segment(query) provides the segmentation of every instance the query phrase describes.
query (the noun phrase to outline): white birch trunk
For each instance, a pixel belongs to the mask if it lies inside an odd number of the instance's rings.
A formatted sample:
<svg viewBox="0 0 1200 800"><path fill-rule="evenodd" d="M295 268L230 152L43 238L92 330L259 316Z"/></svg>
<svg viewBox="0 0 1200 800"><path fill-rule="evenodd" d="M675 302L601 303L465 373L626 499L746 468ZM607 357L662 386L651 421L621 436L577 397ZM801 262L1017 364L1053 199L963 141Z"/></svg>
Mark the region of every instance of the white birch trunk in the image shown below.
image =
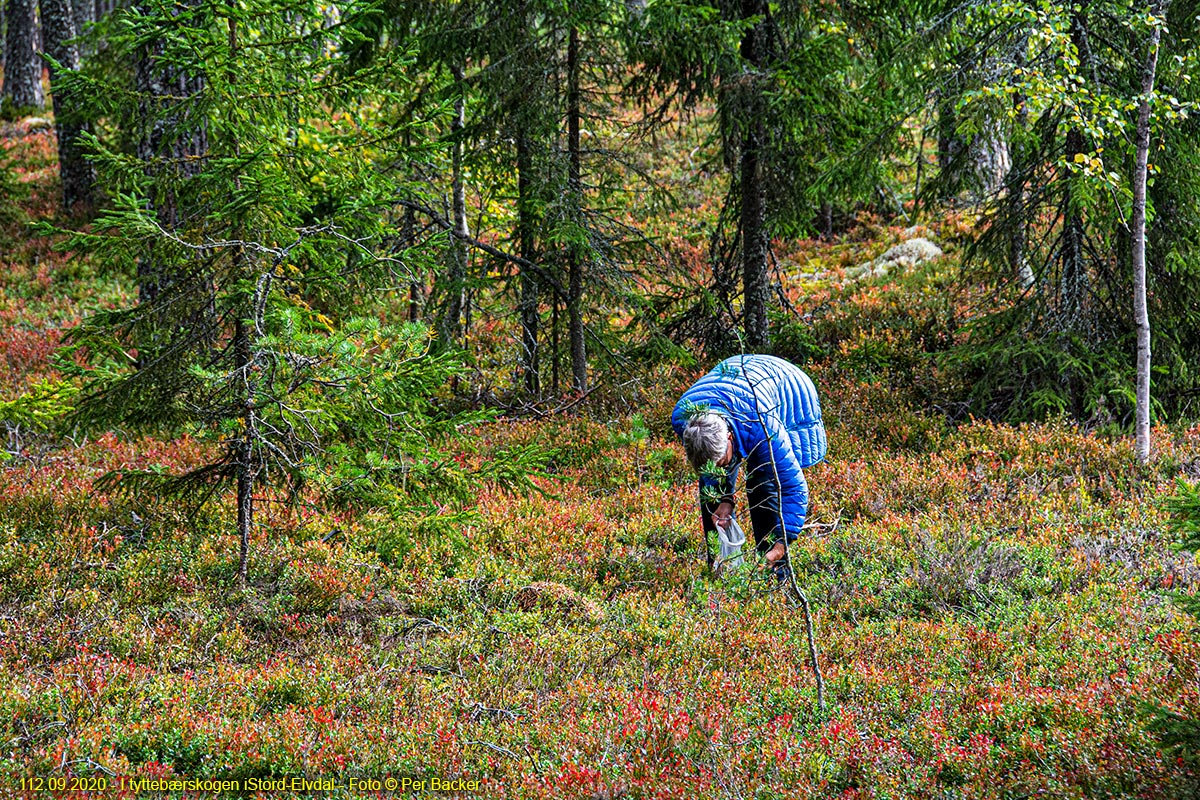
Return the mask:
<svg viewBox="0 0 1200 800"><path fill-rule="evenodd" d="M1147 463L1150 455L1150 375L1151 357L1150 324L1148 313L1145 251L1147 174L1150 139L1150 106L1155 80L1161 29L1156 26L1150 35L1148 55L1144 70L1136 133L1136 161L1133 183L1132 227L1134 286L1134 312L1137 341L1136 363L1137 369L1135 419L1135 452L1139 463ZM1165 4L1160 0L1154 4L1153 13L1161 18Z"/></svg>

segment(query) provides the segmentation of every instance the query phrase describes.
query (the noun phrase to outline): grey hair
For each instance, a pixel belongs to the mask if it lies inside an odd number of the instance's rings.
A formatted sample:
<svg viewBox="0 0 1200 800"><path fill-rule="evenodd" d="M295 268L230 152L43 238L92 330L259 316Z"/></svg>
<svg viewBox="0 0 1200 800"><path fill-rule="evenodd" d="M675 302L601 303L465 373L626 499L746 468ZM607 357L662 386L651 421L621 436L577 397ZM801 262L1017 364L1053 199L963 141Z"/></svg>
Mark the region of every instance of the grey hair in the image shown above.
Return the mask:
<svg viewBox="0 0 1200 800"><path fill-rule="evenodd" d="M682 438L686 455L693 468L700 472L711 461L716 462L723 458L727 452L730 430L728 424L724 418L714 413L705 413L690 420L683 433Z"/></svg>

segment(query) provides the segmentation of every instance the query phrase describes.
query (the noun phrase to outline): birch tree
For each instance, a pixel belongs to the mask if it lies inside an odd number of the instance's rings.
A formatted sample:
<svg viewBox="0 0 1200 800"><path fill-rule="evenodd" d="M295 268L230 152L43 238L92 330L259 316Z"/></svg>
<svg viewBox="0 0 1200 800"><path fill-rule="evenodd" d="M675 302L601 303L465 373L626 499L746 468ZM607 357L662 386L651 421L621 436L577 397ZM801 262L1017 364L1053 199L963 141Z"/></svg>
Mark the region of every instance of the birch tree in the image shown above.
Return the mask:
<svg viewBox="0 0 1200 800"><path fill-rule="evenodd" d="M957 104L960 115L981 121L1005 110L1010 139L1019 144L1002 193L988 204L972 254L978 263L992 263L1000 280L999 310L977 322L970 341L953 355L972 364L969 379L977 412L1017 419L1066 413L1084 419L1102 406L1140 431L1149 419L1149 322L1155 301L1179 324L1190 318L1186 309L1167 310L1176 295L1186 296L1200 285L1200 275L1184 266L1198 253L1180 221L1200 214L1194 194L1175 185L1184 175L1154 187L1154 175L1169 163L1188 164L1195 160L1198 148L1187 136L1168 136L1165 124L1186 125L1196 100L1190 75L1197 55L1190 41L1196 29L1195 15L1163 6L1135 8L1123 3L1028 3L1000 0L975 6L959 20L965 31L988 32L991 70L964 76L971 85ZM1200 339L1174 339L1169 360L1185 364L1200 353ZM1155 226L1156 193L1179 217L1171 230ZM1185 368L1165 378L1168 383L1196 380ZM1147 164L1155 135L1163 138L1152 168ZM1157 258L1146 246L1156 239L1164 250Z"/></svg>
<svg viewBox="0 0 1200 800"><path fill-rule="evenodd" d="M1146 195L1149 151L1151 136L1151 109L1165 6L1168 0L1156 0L1152 5L1146 58L1142 79L1135 136L1135 165L1132 180L1132 249L1134 322L1137 334L1135 421L1135 453L1141 463L1148 463L1151 449L1150 428L1151 329L1147 303L1146 250Z"/></svg>

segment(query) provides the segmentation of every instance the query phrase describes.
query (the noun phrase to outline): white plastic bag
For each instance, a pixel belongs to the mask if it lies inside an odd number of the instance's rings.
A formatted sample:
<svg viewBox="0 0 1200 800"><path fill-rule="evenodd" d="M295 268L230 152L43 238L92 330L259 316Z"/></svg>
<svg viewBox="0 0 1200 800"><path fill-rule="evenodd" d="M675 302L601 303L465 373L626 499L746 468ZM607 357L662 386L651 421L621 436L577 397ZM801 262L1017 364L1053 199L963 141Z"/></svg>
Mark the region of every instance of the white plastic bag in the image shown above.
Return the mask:
<svg viewBox="0 0 1200 800"><path fill-rule="evenodd" d="M717 567L722 570L735 568L743 564L743 557L741 553L741 549L747 539L736 518L731 518L727 526L721 527L718 523L717 528L720 549Z"/></svg>

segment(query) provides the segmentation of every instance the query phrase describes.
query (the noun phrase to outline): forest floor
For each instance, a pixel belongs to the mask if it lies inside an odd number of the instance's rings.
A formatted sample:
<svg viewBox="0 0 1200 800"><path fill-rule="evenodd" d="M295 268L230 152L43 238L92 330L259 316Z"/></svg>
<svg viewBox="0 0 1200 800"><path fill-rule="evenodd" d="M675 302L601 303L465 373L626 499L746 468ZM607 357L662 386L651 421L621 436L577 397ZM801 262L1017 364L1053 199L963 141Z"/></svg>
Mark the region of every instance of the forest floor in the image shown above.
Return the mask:
<svg viewBox="0 0 1200 800"><path fill-rule="evenodd" d="M1195 591L1200 577L1193 558L1175 552L1163 502L1179 478L1200 475L1200 427L1156 429L1154 461L1139 468L1127 437L1064 422L1014 427L949 417L916 401L913 384L937 378L921 357L921 338L954 295L955 243L970 232L949 222L928 233L948 247L948 258L902 276L840 284L837 271L876 255L897 239L899 229L871 225L840 241L779 243L785 291L814 335L797 334L790 346L822 389L830 458L810 471L812 525L791 550L796 574L813 607L829 709L819 714L802 615L788 596L750 567L720 580L705 574L693 481L667 423L675 398L704 368L650 367L560 415L488 425L460 446L462 459L484 458L505 444L539 442L551 454L539 493L519 497L485 488L473 522L439 531L408 531L386 518L289 513L267 503L253 542L249 587L236 583L237 546L230 503L214 503L197 517L109 493L94 484L108 470L136 465L179 469L201 457L196 442L121 437L58 442L8 429L10 457L0 470L0 794L55 794L58 778L88 778L95 797L140 796L123 778L267 779L304 775L338 783L320 797L364 796L350 779L481 780L480 789L449 795L525 798L1186 797L1200 786L1197 768L1165 754L1150 726L1152 704L1197 714L1198 628L1169 601L1167 589ZM51 249L49 240L9 221L0 258L0 401L11 400L54 372L50 357L80 315L129 300L128 278ZM52 218L55 184L52 134L14 130L9 140L30 193L20 208L31 219ZM830 281L797 277L830 270Z"/></svg>

